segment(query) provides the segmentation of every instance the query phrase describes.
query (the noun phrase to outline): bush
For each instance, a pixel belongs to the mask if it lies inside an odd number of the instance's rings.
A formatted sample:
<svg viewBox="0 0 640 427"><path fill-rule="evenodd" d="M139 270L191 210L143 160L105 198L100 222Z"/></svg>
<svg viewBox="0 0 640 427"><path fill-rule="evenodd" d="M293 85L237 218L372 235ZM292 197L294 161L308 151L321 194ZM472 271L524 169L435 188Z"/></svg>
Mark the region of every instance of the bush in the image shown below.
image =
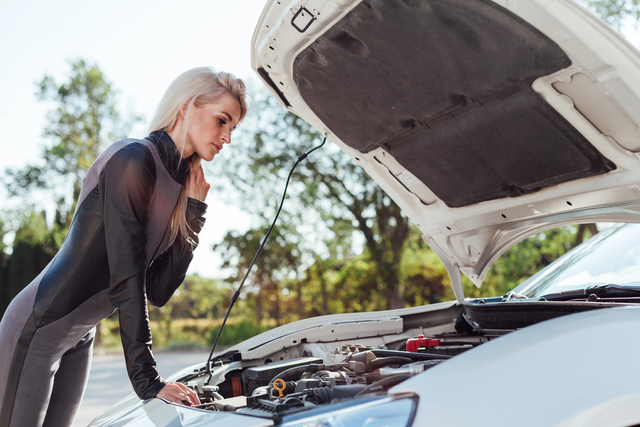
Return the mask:
<svg viewBox="0 0 640 427"><path fill-rule="evenodd" d="M212 345L221 323L221 319L178 319L174 320L151 321L150 324L152 332L154 349L176 349L207 348ZM223 332L218 346L225 347L233 345L270 329L275 325L259 324L245 320L229 319ZM100 324L102 335L102 347L110 349L121 348L121 342L117 317L103 320Z"/></svg>
<svg viewBox="0 0 640 427"><path fill-rule="evenodd" d="M269 326L248 321L244 321L233 323L228 321L221 335L218 346L231 346L236 344L270 329L272 327ZM219 326L211 330L209 337L209 346L212 345L219 330Z"/></svg>

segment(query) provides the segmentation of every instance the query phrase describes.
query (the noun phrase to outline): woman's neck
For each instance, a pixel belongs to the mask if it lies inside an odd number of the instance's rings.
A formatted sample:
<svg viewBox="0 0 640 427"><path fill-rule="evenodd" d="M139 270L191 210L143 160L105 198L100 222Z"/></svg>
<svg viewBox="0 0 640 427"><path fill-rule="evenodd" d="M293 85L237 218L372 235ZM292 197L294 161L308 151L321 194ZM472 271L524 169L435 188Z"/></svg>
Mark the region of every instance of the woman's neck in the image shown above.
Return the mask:
<svg viewBox="0 0 640 427"><path fill-rule="evenodd" d="M184 130L184 121L182 117L178 117L178 120L174 126L171 130L167 131L167 133L175 143L178 150L182 154L183 159L187 159L192 155L194 151L190 144L186 143L187 136Z"/></svg>

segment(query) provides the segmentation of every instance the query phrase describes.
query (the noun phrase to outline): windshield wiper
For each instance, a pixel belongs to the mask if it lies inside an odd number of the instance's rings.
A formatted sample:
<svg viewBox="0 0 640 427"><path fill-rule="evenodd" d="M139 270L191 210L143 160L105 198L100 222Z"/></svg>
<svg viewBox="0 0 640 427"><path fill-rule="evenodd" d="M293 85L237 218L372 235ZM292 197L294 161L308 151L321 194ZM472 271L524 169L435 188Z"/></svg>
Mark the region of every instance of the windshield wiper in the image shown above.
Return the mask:
<svg viewBox="0 0 640 427"><path fill-rule="evenodd" d="M582 289L570 290L570 291L547 294L539 297L537 301L566 301L576 299L588 299L592 294L599 298L602 297L620 297L636 295L640 295L640 287L634 287L611 284L600 284L598 285L592 285Z"/></svg>
<svg viewBox="0 0 640 427"><path fill-rule="evenodd" d="M507 302L511 299L528 299L530 298L524 295L518 294L512 291L508 291L502 298L502 301L500 302Z"/></svg>

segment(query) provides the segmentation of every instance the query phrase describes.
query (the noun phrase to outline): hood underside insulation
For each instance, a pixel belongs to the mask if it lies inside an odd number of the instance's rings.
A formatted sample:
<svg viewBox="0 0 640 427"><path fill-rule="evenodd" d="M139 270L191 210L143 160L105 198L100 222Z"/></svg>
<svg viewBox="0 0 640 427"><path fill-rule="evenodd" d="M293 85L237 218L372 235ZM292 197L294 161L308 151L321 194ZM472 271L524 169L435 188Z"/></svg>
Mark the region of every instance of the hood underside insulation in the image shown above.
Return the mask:
<svg viewBox="0 0 640 427"><path fill-rule="evenodd" d="M515 197L565 182L615 170L615 165L603 156L575 129L532 90L531 84L536 78L554 73L572 64L560 47L526 22L491 1L478 0L368 0L361 3L332 28L299 54L293 63L294 79L304 100L320 119L345 143L362 152L384 147L397 161L424 183L451 208L504 197Z"/></svg>

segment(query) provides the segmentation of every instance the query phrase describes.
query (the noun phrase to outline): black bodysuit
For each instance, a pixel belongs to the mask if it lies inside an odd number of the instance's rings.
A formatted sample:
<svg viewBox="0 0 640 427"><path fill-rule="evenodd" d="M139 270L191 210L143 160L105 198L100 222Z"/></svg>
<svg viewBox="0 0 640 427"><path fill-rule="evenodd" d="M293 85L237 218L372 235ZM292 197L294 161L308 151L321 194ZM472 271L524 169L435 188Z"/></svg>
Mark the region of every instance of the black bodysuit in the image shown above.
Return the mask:
<svg viewBox="0 0 640 427"><path fill-rule="evenodd" d="M64 244L45 270L12 301L0 324L0 427L53 426L58 427L71 425L85 388L89 370L95 325L119 308L120 329L128 374L137 395L143 399L155 397L164 384L156 369L151 350L151 339L146 300L157 306L164 305L184 279L194 247L180 234L169 248L170 220L189 170L189 164L182 159L174 143L165 132L156 132L141 140L129 139L115 142L92 165L84 181L74 217ZM195 233L199 232L204 222L205 203L189 198L186 218Z"/></svg>

